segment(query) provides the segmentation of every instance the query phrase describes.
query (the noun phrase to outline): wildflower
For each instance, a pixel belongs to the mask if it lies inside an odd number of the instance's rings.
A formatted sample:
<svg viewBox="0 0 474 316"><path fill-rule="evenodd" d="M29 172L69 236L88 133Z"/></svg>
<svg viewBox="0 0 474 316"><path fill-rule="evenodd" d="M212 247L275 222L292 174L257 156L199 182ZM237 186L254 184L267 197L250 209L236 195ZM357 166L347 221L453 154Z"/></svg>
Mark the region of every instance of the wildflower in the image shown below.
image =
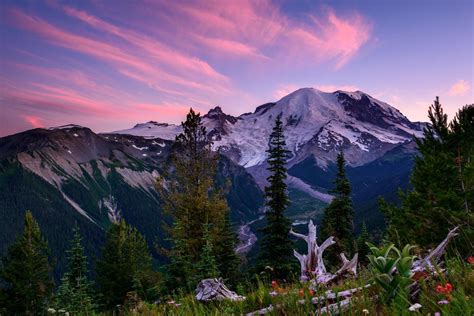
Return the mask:
<svg viewBox="0 0 474 316"><path fill-rule="evenodd" d="M362 312L362 313L366 315L370 313L369 312L367 309L363 309Z"/></svg>
<svg viewBox="0 0 474 316"><path fill-rule="evenodd" d="M271 285L273 289L277 288L278 286L278 285L277 281L273 280L272 279Z"/></svg>
<svg viewBox="0 0 474 316"><path fill-rule="evenodd" d="M442 285L438 285L436 288L436 292L440 293L444 293L444 289L445 290L443 286Z"/></svg>
<svg viewBox="0 0 474 316"><path fill-rule="evenodd" d="M310 289L309 292L310 295L313 296L314 296L315 293L313 289Z"/></svg>
<svg viewBox="0 0 474 316"><path fill-rule="evenodd" d="M436 292L446 294L450 294L452 291L453 290L453 286L449 283L448 282L445 286L439 285L436 288Z"/></svg>
<svg viewBox="0 0 474 316"><path fill-rule="evenodd" d="M300 297L304 297L304 290L302 289L299 290L299 295Z"/></svg>
<svg viewBox="0 0 474 316"><path fill-rule="evenodd" d="M467 260L469 262L467 263L474 264L474 257L473 256L469 256Z"/></svg>
<svg viewBox="0 0 474 316"><path fill-rule="evenodd" d="M48 308L47 311L48 313L55 314L56 312L57 311L53 308Z"/></svg>
<svg viewBox="0 0 474 316"><path fill-rule="evenodd" d="M418 303L416 303L414 304L407 309L410 311L416 311L422 307L422 305Z"/></svg>
<svg viewBox="0 0 474 316"><path fill-rule="evenodd" d="M448 282L445 286L445 290L448 294L449 293L453 290L453 286L449 283Z"/></svg>
<svg viewBox="0 0 474 316"><path fill-rule="evenodd" d="M436 303L439 305L444 305L449 304L449 301L447 300L441 300Z"/></svg>
<svg viewBox="0 0 474 316"><path fill-rule="evenodd" d="M273 297L278 295L278 292L274 291L270 292L269 295Z"/></svg>

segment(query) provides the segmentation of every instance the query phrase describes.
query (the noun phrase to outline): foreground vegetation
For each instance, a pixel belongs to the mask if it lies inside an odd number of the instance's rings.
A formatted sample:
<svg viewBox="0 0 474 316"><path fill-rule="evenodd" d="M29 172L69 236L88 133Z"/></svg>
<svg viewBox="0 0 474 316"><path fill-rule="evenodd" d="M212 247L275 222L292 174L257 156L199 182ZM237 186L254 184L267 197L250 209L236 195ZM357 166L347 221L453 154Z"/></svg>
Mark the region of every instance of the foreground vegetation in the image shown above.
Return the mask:
<svg viewBox="0 0 474 316"><path fill-rule="evenodd" d="M315 291L309 289L309 284L299 282L284 284L276 284L264 278L255 283L250 281L237 287L238 294L246 296L246 300L239 302L226 301L206 303L198 302L192 294L187 294L165 297L159 305L140 302L127 312L131 314L136 313L148 315L240 315L256 311L272 305L275 309L267 315L318 315L322 308L328 305L319 306L311 304L311 299L318 296L323 296L327 288L320 288ZM382 287L375 285L361 292L348 309L343 311L342 315L408 315L416 314L425 315L439 312L443 315L472 315L474 311L474 265L458 257L454 257L447 260L447 275L440 275L433 279L419 281L422 287L419 299L421 307L413 312L408 309L413 305L403 296L396 297L390 305L386 304L382 297L375 298L373 297L385 293ZM365 285L373 281L373 271L369 268L364 268L358 278L343 281L331 287L333 291L340 291ZM443 292L440 286L445 288L450 283L452 290Z"/></svg>

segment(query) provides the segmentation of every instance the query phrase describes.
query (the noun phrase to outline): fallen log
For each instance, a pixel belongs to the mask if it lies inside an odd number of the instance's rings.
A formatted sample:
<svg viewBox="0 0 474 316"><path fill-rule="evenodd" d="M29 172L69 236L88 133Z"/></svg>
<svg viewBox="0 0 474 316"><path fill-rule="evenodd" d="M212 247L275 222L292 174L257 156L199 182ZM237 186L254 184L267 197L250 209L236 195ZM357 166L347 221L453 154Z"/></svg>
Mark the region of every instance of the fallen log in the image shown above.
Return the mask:
<svg viewBox="0 0 474 316"><path fill-rule="evenodd" d="M448 244L454 237L458 235L457 230L459 229L459 225L448 232L447 236L434 250L430 251L426 257L417 260L413 263L411 271L414 273L417 272L424 272L426 271L431 273L435 273L437 268L441 263L440 261L445 252L446 248Z"/></svg>
<svg viewBox="0 0 474 316"><path fill-rule="evenodd" d="M199 301L226 300L225 299L233 301L240 301L245 300L245 296L241 296L234 292L228 289L223 282L222 279L215 279L205 279L201 281L198 285L196 289L196 299Z"/></svg>
<svg viewBox="0 0 474 316"><path fill-rule="evenodd" d="M313 304L318 305L325 303L328 301L332 302L336 300L341 298L346 299L351 297L356 293L361 291L364 289L369 288L372 284L368 284L364 286L338 292L334 292L331 290L327 290L323 295L316 297L312 298L312 300L311 300Z"/></svg>
<svg viewBox="0 0 474 316"><path fill-rule="evenodd" d="M273 305L269 305L268 307L260 309L256 311L245 314L245 316L250 316L263 315L272 312L274 309Z"/></svg>

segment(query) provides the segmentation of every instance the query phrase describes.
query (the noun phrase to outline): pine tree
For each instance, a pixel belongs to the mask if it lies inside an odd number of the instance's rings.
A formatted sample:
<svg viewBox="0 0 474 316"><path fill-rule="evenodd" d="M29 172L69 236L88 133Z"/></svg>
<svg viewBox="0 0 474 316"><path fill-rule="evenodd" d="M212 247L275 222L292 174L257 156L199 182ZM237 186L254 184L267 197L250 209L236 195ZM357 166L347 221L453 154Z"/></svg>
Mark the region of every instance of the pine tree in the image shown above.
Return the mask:
<svg viewBox="0 0 474 316"><path fill-rule="evenodd" d="M172 287L182 287L193 288L196 284L189 284L189 280L194 280L197 273L197 263L200 259L202 250L205 245L203 238L204 219L209 219L210 229L210 238L213 245L216 257L223 258L232 258L235 247L224 247L224 243L228 246L231 242L227 237L229 233L224 230L232 228L226 225L226 215L229 211L223 189L216 187L215 182L219 157L218 153L212 151L212 141L208 139L206 131L202 123L200 114L190 109L185 122L182 122L183 133L178 135L174 144L171 161L174 169L175 181L171 182L167 187L160 190L165 201L165 211L172 216L173 222L170 231L172 247L168 254L170 259L168 270L170 278L168 284ZM228 271L222 270L226 273L221 273L225 278Z"/></svg>
<svg viewBox="0 0 474 316"><path fill-rule="evenodd" d="M426 248L433 246L441 241L449 230L455 226L460 225L461 232L457 249L466 255L474 249L472 242L474 238L472 205L474 200L474 166L473 162L474 148L474 105L467 105L460 109L450 124L437 97L429 110L428 115L431 124L425 127L423 139L416 139L420 155L416 157L411 179L413 189L400 194L401 206L382 204L381 208L388 220L387 234L389 239L396 240L403 244L410 243Z"/></svg>
<svg viewBox="0 0 474 316"><path fill-rule="evenodd" d="M107 233L105 244L102 251L100 260L97 263L97 280L103 300L104 306L109 309L123 303L129 292L136 291L140 288L145 289L140 293L136 293L144 300L151 298L145 297L155 284L155 275L152 271L152 259L145 238L139 233L137 229L126 224L123 219L117 224L113 224Z"/></svg>
<svg viewBox="0 0 474 316"><path fill-rule="evenodd" d="M283 126L280 116L278 116L270 136L267 162L270 175L267 179L270 185L265 188L266 203L267 209L265 215L266 225L262 230L263 235L260 244L260 251L257 260L257 269L262 270L267 266L272 267L275 278L282 279L288 278L290 273L295 267L295 261L293 257L293 244L289 236L289 232L291 227L291 222L286 218L284 213L289 203L289 199L287 193L287 187L285 180L287 177L286 161L290 152L285 148L286 144L284 139Z"/></svg>
<svg viewBox="0 0 474 316"><path fill-rule="evenodd" d="M53 287L53 283L51 275L51 268L48 258L49 253L48 246L46 242L41 235L40 229L31 212L27 211L25 215L24 224L24 231L14 244L9 247L7 255L3 260L2 270L0 272L0 284L3 288L4 302L1 302L5 307L7 314L13 314L34 315L43 314L48 304Z"/></svg>
<svg viewBox="0 0 474 316"><path fill-rule="evenodd" d="M334 198L326 209L321 224L321 240L324 240L330 236L333 236L336 244L327 249L327 257L330 262L333 263L337 262L339 254L344 251L347 256L353 252L354 242L353 230L354 230L353 220L354 212L352 205L352 201L350 196L351 192L350 182L347 178L345 171L345 161L343 153L341 151L337 157L337 172L335 182L334 180L335 187L331 192L334 196Z"/></svg>
<svg viewBox="0 0 474 316"><path fill-rule="evenodd" d="M197 282L203 279L212 278L217 278L219 275L219 273L214 252L212 238L210 232L210 224L204 224L203 239L204 245L201 252L200 259L197 266Z"/></svg>
<svg viewBox="0 0 474 316"><path fill-rule="evenodd" d="M68 270L61 280L61 284L58 290L57 297L57 309L62 309L74 315L78 314L83 315L91 315L97 307L92 298L92 290L91 285L87 277L87 259L84 253L84 249L81 243L82 238L78 228L76 226L73 230L73 237L70 248L67 252Z"/></svg>

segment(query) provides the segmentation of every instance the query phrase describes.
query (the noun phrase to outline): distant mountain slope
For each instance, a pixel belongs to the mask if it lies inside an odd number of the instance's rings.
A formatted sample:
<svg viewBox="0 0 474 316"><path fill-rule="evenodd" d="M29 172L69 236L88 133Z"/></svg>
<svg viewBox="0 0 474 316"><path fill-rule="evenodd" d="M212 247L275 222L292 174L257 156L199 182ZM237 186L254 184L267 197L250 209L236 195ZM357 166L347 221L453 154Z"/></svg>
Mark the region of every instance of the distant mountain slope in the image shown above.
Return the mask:
<svg viewBox="0 0 474 316"><path fill-rule="evenodd" d="M0 253L3 253L21 230L24 212L30 209L38 220L59 262L60 270L63 266L64 251L70 236L72 227L77 223L85 235L86 248L89 254L96 254L104 236L105 229L113 222L123 218L132 225L138 228L146 237L152 250L155 242L164 243L165 234L162 228L163 221L167 219L162 211L160 198L155 187L155 178L161 174L166 165L171 142L163 139L149 139L128 135L99 135L84 127L70 125L52 129L35 129L0 139L0 215L2 219L0 234ZM245 222L255 218L263 203L262 193L250 174L223 155L219 165L218 183L224 184L229 179L231 184L227 198L231 209L231 218L236 224Z"/></svg>

